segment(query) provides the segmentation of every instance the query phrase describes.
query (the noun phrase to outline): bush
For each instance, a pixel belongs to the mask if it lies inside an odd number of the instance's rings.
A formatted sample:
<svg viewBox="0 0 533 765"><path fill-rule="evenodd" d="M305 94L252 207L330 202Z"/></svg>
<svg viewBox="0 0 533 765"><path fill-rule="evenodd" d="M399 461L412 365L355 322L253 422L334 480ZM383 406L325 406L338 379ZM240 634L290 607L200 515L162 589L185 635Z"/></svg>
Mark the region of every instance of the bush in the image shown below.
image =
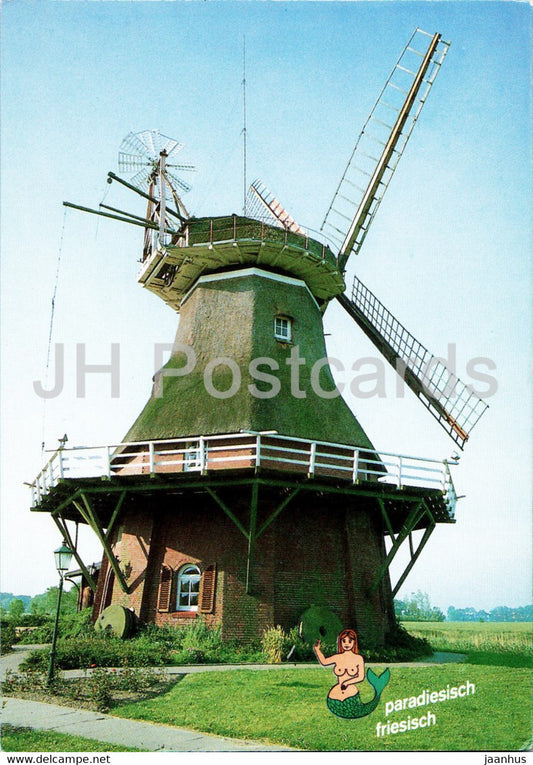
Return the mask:
<svg viewBox="0 0 533 765"><path fill-rule="evenodd" d="M360 651L367 661L379 662L400 661L411 661L426 657L432 654L433 650L429 642L425 639L411 636L401 625L396 625L395 629L388 635L384 646L368 646L362 645Z"/></svg>
<svg viewBox="0 0 533 765"><path fill-rule="evenodd" d="M19 622L19 626L30 627L38 627L43 625L52 620L52 617L47 614L24 613L21 618Z"/></svg>
<svg viewBox="0 0 533 765"><path fill-rule="evenodd" d="M160 646L141 641L124 641L119 638L95 634L85 638L68 639L58 641L56 653L56 666L60 669L69 669L97 667L149 666L163 666L168 660L168 651ZM22 670L30 669L44 671L47 665L49 654L48 649L33 650L21 665Z"/></svg>
<svg viewBox="0 0 533 765"><path fill-rule="evenodd" d="M28 644L51 643L53 635L54 622L52 619L48 619L48 621L40 626L22 633L19 642L22 644Z"/></svg>
<svg viewBox="0 0 533 765"><path fill-rule="evenodd" d="M94 628L91 622L92 608L90 607L78 613L60 616L58 628L61 639L68 638L72 638L85 637L89 634L94 634ZM28 631L21 636L20 641L23 644L48 643L52 641L55 619L48 616L39 615L35 617L35 620L40 626Z"/></svg>
<svg viewBox="0 0 533 765"><path fill-rule="evenodd" d="M11 651L13 646L17 642L17 638L16 631L14 625L7 620L2 620L0 624L1 630L1 651L2 655Z"/></svg>
<svg viewBox="0 0 533 765"><path fill-rule="evenodd" d="M265 660L269 663L275 664L282 662L283 658L287 656L293 644L291 640L291 635L286 633L280 625L266 630L265 630L262 637L261 646L265 656Z"/></svg>
<svg viewBox="0 0 533 765"><path fill-rule="evenodd" d="M168 682L163 672L150 668L142 668L126 667L118 670L112 669L96 668L88 673L86 677L75 681L62 679L56 676L50 685L46 674L34 671L27 671L23 673L6 672L6 678L2 683L2 692L6 695L13 694L17 695L36 694L40 695L51 693L58 697L80 701L88 702L101 712L108 712L115 702L113 695L118 691L124 691L144 694Z"/></svg>
<svg viewBox="0 0 533 765"><path fill-rule="evenodd" d="M234 641L223 641L219 627L210 627L201 619L197 619L189 625L182 627L143 625L134 641L146 641L153 645L164 646L168 652L168 663L176 665L206 663L239 663L265 660L258 644L252 643L241 644Z"/></svg>
<svg viewBox="0 0 533 765"><path fill-rule="evenodd" d="M46 674L34 671L19 673L8 670L4 679L1 684L2 693L6 695L30 692L41 692L47 690L47 678Z"/></svg>

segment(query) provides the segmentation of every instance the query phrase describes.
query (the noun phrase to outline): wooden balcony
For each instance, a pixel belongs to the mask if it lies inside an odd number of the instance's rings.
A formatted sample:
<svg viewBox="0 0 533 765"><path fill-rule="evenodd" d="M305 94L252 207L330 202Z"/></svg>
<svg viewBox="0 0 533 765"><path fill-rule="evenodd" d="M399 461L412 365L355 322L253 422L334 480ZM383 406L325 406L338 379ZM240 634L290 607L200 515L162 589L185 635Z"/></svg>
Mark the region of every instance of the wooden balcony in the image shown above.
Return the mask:
<svg viewBox="0 0 533 765"><path fill-rule="evenodd" d="M196 477L199 482L215 476L220 479L230 475L242 474L282 476L312 483L364 489L365 494L406 493L429 497L438 511L438 521L453 522L456 494L447 462L357 448L349 445L299 439L276 434L236 433L154 441L130 442L113 445L79 447L56 450L31 485L32 510L52 510L50 500L55 488L67 484L119 481L126 485L136 478L142 480L164 477L178 482Z"/></svg>

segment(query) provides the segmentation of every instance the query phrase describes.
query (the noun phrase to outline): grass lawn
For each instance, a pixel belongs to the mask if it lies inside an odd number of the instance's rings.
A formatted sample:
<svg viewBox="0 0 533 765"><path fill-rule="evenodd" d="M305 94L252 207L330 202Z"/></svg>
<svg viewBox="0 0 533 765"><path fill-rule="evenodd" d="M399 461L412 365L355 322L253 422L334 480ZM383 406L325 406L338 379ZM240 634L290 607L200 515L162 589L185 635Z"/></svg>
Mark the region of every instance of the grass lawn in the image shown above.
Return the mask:
<svg viewBox="0 0 533 765"><path fill-rule="evenodd" d="M129 752L137 750L68 734L64 734L53 731L38 730L22 727L15 727L5 723L2 727L2 751L11 752Z"/></svg>
<svg viewBox="0 0 533 765"><path fill-rule="evenodd" d="M170 690L157 698L122 706L111 710L115 715L194 729L220 735L257 740L286 745L305 750L332 751L517 750L524 747L531 737L531 671L525 668L447 664L427 667L391 667L391 679L384 691L378 708L369 716L354 720L345 720L337 717L328 710L325 702L328 690L333 683L333 673L320 667L269 671L238 670L187 675ZM461 685L467 681L476 685L474 695L385 714L385 702L420 695L424 690L435 691ZM435 716L435 724L428 727L377 737L376 723L397 722L423 716L430 712ZM360 689L363 702L372 696L372 690L366 682ZM385 665L379 665L375 670L380 673Z"/></svg>

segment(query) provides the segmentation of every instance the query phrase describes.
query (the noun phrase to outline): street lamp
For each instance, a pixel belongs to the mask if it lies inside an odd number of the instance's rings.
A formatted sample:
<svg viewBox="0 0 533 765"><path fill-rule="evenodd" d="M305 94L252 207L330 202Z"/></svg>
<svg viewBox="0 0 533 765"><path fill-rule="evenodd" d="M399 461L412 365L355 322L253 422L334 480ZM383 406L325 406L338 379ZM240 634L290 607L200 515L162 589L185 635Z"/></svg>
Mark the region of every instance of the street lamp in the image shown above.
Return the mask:
<svg viewBox="0 0 533 765"><path fill-rule="evenodd" d="M56 568L59 574L59 582L57 608L50 655L50 660L47 680L47 684L51 685L53 678L58 628L61 600L65 575L69 568L73 553L64 540L60 548L54 551L54 556Z"/></svg>

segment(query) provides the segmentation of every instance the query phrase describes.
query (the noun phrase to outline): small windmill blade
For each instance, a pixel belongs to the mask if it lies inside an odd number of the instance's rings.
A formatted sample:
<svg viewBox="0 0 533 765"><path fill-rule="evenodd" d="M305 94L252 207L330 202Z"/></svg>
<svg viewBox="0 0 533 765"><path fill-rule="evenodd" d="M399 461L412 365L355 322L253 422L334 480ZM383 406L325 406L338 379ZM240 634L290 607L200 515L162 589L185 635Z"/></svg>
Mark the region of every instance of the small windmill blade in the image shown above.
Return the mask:
<svg viewBox="0 0 533 765"><path fill-rule="evenodd" d="M178 141L162 134L155 130L147 130L136 133L130 133L123 140L119 149L118 161L119 171L130 176L130 183L137 188L144 190L154 182L159 188L159 192L167 201L173 201L182 213L185 209L177 190L185 193L191 190L191 185L177 175L178 171L190 172L195 170L194 166L187 164L179 164L171 160L184 146Z"/></svg>
<svg viewBox="0 0 533 765"><path fill-rule="evenodd" d="M489 406L481 399L439 360L420 344L361 281L355 277L351 300L344 294L336 298L417 396L461 449L468 439L471 430Z"/></svg>
<svg viewBox="0 0 533 765"><path fill-rule="evenodd" d="M417 28L406 45L390 75L358 139L322 224L322 231L339 246L338 262L341 272L345 269L348 258L352 252L358 253L406 145L449 47L449 43L442 42L440 34L431 35Z"/></svg>
<svg viewBox="0 0 533 765"><path fill-rule="evenodd" d="M143 156L150 160L159 156L162 151L166 152L167 156L180 151L184 146L176 140L162 134L156 130L146 130L136 133L130 132L123 140L120 147L119 152L131 153L135 156Z"/></svg>
<svg viewBox="0 0 533 765"><path fill-rule="evenodd" d="M144 187L149 184L155 173L159 172L150 165L140 169L131 177L130 182L135 186L139 188ZM175 189L178 188L185 193L191 190L192 186L173 173L168 171L168 165L165 165L164 176L167 184ZM171 200L171 192L170 188L166 188L166 198Z"/></svg>
<svg viewBox="0 0 533 765"><path fill-rule="evenodd" d="M254 218L268 224L284 228L298 234L305 234L304 230L295 221L276 198L258 178L251 185L248 191L246 202L246 214L250 217Z"/></svg>

